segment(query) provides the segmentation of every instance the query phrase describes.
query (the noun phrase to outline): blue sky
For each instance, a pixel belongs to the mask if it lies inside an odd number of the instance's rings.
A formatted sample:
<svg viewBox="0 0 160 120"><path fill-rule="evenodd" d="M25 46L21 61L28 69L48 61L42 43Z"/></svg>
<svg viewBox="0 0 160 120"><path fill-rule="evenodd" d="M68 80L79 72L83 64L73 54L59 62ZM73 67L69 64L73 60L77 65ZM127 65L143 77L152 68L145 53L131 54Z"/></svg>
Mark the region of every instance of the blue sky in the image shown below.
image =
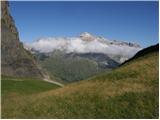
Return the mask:
<svg viewBox="0 0 160 120"><path fill-rule="evenodd" d="M32 42L42 37L66 37L77 36L83 32L89 32L95 35L102 36L109 39L113 39L131 42L135 42L139 44L143 47L146 47L158 43L158 2L152 1L148 1L135 2L137 1L129 2L111 2L107 1L95 2L53 2L35 2L31 1L26 2L22 2L11 1L10 4L10 10L15 22L18 29L19 30L20 40L24 42Z"/></svg>

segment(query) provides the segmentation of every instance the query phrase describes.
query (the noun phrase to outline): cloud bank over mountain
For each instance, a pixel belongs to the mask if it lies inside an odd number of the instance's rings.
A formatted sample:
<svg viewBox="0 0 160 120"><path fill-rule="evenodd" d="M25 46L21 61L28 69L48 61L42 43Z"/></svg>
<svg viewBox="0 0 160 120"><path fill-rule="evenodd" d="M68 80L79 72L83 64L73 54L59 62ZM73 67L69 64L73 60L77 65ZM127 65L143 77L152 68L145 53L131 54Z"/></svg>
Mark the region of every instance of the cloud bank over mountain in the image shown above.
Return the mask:
<svg viewBox="0 0 160 120"><path fill-rule="evenodd" d="M107 39L101 37L97 37L89 34L90 33L83 33L80 37L64 38L42 38L30 44L25 44L26 48L32 49L40 52L45 53L51 52L55 50L59 50L64 51L67 53L75 52L78 53L103 53L109 55L121 55L125 57L131 57L137 52L142 49L137 45L132 43L121 42L117 41L111 41Z"/></svg>

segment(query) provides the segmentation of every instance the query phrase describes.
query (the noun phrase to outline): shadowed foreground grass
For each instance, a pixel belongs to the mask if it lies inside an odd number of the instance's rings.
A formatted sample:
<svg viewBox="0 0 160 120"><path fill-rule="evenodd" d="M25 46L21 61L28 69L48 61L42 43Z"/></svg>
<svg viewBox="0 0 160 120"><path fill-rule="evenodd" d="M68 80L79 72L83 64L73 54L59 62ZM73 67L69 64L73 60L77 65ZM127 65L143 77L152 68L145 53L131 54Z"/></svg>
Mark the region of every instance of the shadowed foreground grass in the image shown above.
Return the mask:
<svg viewBox="0 0 160 120"><path fill-rule="evenodd" d="M47 91L46 87L40 90L36 90L39 92L24 92L25 90L21 91L21 87L19 86L20 89L14 91L13 88L16 89L18 85L14 88L13 84L18 84L12 82L13 83L8 83L2 80L2 118L158 118L158 88L158 52L154 52L141 57L134 60L109 73L104 73L84 81L79 82L68 85L62 88L54 89L56 87L50 88ZM29 86L25 82L22 89L25 89L25 86ZM10 84L10 88L4 87L9 85ZM38 85L35 89L39 89ZM20 90L22 93L18 94ZM31 87L32 84L29 84Z"/></svg>

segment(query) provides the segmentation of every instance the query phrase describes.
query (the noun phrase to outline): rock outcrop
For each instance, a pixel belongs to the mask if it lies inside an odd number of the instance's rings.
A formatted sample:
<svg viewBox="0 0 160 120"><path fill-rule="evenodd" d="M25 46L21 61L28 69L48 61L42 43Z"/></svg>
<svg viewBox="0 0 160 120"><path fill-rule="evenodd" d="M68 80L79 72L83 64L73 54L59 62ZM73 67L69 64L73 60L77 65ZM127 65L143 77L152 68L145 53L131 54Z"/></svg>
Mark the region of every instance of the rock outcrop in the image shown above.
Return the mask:
<svg viewBox="0 0 160 120"><path fill-rule="evenodd" d="M38 67L34 58L28 51L23 48L23 44L19 41L19 37L17 29L15 25L15 23L9 11L9 3L6 1L1 1L1 74L5 76L23 77L42 78L43 76L41 71Z"/></svg>
<svg viewBox="0 0 160 120"><path fill-rule="evenodd" d="M80 34L80 38L85 41L92 41L96 38L94 36L87 32L83 32L85 33Z"/></svg>

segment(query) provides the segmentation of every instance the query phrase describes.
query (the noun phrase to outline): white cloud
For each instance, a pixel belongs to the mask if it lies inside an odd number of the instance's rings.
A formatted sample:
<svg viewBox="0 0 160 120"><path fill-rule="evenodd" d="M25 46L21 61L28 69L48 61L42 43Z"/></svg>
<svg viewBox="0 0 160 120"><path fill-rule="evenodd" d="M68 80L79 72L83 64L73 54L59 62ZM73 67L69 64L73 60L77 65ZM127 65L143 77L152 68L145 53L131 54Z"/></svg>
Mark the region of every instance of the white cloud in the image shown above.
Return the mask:
<svg viewBox="0 0 160 120"><path fill-rule="evenodd" d="M71 52L84 53L94 52L95 53L104 53L110 55L120 55L126 57L131 57L142 48L134 47L132 47L124 45L120 45L108 44L100 41L96 39L92 41L86 41L82 40L78 37L76 38L43 38L28 45L32 48L40 52L45 52L43 53L51 52L55 50L64 50L69 53Z"/></svg>

